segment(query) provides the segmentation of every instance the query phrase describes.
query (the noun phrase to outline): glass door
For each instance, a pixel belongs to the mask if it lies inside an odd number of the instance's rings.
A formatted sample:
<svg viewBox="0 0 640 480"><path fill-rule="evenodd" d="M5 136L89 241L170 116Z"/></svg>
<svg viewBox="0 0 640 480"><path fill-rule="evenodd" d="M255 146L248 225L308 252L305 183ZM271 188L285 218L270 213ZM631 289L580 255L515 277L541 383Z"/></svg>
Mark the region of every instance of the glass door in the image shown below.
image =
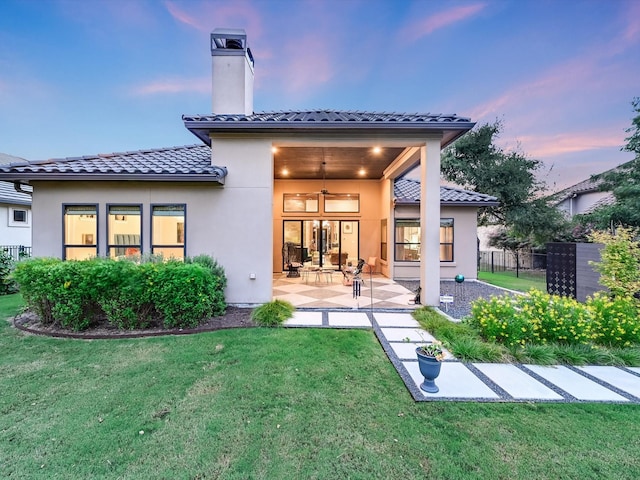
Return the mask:
<svg viewBox="0 0 640 480"><path fill-rule="evenodd" d="M300 263L307 267L330 268L337 270L349 265L356 265L358 260L359 236L359 221L353 221L314 219L312 220L284 220L283 257L283 269L290 263Z"/></svg>

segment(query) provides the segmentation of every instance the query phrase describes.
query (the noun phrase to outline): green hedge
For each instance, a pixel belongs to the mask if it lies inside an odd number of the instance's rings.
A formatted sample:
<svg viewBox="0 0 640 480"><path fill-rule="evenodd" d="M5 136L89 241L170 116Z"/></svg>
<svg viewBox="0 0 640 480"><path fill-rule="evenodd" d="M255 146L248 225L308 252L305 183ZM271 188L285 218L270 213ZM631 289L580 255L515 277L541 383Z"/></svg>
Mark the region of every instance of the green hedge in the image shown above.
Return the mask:
<svg viewBox="0 0 640 480"><path fill-rule="evenodd" d="M184 262L170 261L165 263L151 262L139 264L125 260L95 259L80 261L62 261L58 259L44 258L31 259L20 263L13 274L27 305L38 314L44 324L50 324L78 331L90 328L103 316L118 329L134 329L157 325L184 328L194 327L212 315L223 315L226 308L224 293L226 278L223 270L211 257L201 256Z"/></svg>
<svg viewBox="0 0 640 480"><path fill-rule="evenodd" d="M604 345L612 347L626 347L640 344L640 311L638 301L631 297L611 297L600 293L588 298L584 304L570 298L552 295L536 290L531 290L528 295L514 296L508 294L475 301L472 307L472 316L465 321L479 330L484 338L510 346L530 344L537 345L551 343L571 345L585 344Z"/></svg>

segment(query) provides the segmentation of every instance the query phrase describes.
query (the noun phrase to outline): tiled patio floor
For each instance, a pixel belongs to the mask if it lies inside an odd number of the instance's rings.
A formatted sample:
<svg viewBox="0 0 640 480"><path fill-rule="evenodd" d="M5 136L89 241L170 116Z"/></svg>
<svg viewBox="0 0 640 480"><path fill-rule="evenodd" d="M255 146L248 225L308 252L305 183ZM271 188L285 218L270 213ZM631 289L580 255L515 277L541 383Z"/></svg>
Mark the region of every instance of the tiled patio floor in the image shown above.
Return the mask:
<svg viewBox="0 0 640 480"><path fill-rule="evenodd" d="M372 307L376 309L413 309L417 307L411 303L415 295L404 287L381 275L373 274L363 274L364 283L361 287L360 294L357 298L354 296L353 287L343 285L343 276L341 272L337 271L329 274L316 274L312 272L306 276L290 278L285 274L275 274L273 284L273 299L280 299L288 301L298 308L342 308L359 309Z"/></svg>

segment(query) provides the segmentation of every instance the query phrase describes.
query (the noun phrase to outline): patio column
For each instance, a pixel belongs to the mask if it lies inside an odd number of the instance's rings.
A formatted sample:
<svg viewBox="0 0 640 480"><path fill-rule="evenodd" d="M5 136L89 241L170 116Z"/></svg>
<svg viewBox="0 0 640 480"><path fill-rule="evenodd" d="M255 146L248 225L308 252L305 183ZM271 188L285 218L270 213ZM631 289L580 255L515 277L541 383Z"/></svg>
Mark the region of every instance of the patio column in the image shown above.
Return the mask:
<svg viewBox="0 0 640 480"><path fill-rule="evenodd" d="M441 138L428 138L426 144L420 148L421 195L420 208L421 242L420 283L422 289L421 296L421 304L431 306L438 306L440 293L440 261L439 254L440 204L440 154Z"/></svg>

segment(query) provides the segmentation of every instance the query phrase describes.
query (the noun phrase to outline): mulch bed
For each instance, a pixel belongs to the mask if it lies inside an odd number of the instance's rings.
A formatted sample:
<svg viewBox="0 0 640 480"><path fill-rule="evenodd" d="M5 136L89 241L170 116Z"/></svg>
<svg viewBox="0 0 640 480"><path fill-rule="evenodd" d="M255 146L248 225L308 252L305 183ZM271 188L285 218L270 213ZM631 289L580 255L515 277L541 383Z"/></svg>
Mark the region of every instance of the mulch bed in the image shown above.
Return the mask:
<svg viewBox="0 0 640 480"><path fill-rule="evenodd" d="M43 325L35 313L28 311L18 315L13 320L14 326L20 330L34 334L60 338L98 339L133 338L158 336L191 334L226 329L256 327L255 323L251 319L251 313L252 309L228 306L225 315L211 318L197 327L186 329L179 328L167 329L161 327L149 328L142 330L119 330L104 320L100 320L94 327L81 332L76 332L49 325Z"/></svg>

